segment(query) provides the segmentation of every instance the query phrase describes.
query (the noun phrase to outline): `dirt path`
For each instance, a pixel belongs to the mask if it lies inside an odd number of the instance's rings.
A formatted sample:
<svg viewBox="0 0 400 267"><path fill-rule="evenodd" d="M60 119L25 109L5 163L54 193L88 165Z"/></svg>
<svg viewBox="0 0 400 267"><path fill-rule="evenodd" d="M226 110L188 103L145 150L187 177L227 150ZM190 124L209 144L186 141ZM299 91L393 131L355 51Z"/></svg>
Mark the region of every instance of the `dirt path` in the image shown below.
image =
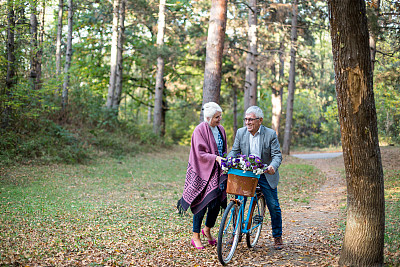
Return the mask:
<svg viewBox="0 0 400 267"><path fill-rule="evenodd" d="M254 251L248 251L243 241L239 246L232 266L336 266L338 259L340 246L341 232L338 228L338 220L345 215L341 211L340 206L345 200L345 182L341 175L340 170L343 169L343 157L338 157L333 159L329 159L307 160L319 169L327 177L326 181L309 205L289 208L283 207L283 228L284 233L283 238L285 245L283 250L277 251L272 248L272 238L270 232L270 225L268 224L263 227L263 232L258 245Z"/></svg>

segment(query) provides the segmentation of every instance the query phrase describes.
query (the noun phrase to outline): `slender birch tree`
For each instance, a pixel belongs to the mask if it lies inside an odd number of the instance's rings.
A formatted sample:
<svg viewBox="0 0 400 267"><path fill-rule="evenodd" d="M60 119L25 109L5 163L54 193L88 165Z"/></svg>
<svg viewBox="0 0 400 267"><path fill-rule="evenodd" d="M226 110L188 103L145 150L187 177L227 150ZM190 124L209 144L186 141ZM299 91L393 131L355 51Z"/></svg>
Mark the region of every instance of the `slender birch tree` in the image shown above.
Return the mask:
<svg viewBox="0 0 400 267"><path fill-rule="evenodd" d="M291 43L290 58L291 56L289 75L288 96L287 100L286 121L285 125L283 145L282 152L287 155L290 154L291 134L292 125L293 121L293 107L295 87L296 65L297 36L297 11L298 9L297 0L292 0L292 21L291 28Z"/></svg>
<svg viewBox="0 0 400 267"><path fill-rule="evenodd" d="M45 18L46 12L45 14L46 8L46 1L42 0L42 6L40 14L41 14L41 20L39 33L38 40L37 62L37 68L36 85L36 89L40 89L42 85L42 67L43 51L43 47L45 31Z"/></svg>
<svg viewBox="0 0 400 267"><path fill-rule="evenodd" d="M120 0L114 0L113 3L113 20L112 33L113 31L112 38L111 50L110 69L110 76L108 92L106 104L107 109L112 109L113 107L113 101L115 90L117 70L117 65L118 43L118 34L119 20L119 16Z"/></svg>
<svg viewBox="0 0 400 267"><path fill-rule="evenodd" d="M31 33L30 39L31 37L30 41L31 47L30 45L31 53L30 58L31 62L30 71L30 76L32 84L32 87L34 90L37 89L37 84L38 66L39 62L38 61L38 21L36 13L37 13L37 1L34 1L30 3L31 6L30 11L31 9L30 20L30 35Z"/></svg>
<svg viewBox="0 0 400 267"><path fill-rule="evenodd" d="M63 17L63 8L64 4L63 0L59 0L58 7L58 21L57 26L56 45L56 71L57 79L59 79L61 74L61 43L62 37ZM57 98L59 97L60 89L57 85L55 91L55 97Z"/></svg>
<svg viewBox="0 0 400 267"><path fill-rule="evenodd" d="M158 25L157 40L157 47L158 51L157 64L156 80L155 93L154 108L153 131L155 134L160 135L162 126L162 117L163 101L164 79L164 59L162 53L162 49L164 44L165 24L165 12L166 0L160 0L159 9Z"/></svg>
<svg viewBox="0 0 400 267"><path fill-rule="evenodd" d="M244 111L246 111L248 107L252 106L257 105L257 73L258 75L257 66L257 45L258 41L257 36L257 17L258 13L257 8L257 0L250 0L248 10L249 8L248 17L248 50L246 60L245 82L244 89Z"/></svg>
<svg viewBox="0 0 400 267"><path fill-rule="evenodd" d="M385 203L384 194L384 180L378 136L377 119L373 87L373 74L371 60L365 0L328 0L329 17L331 29L332 48L334 63L336 91L341 132L341 136L347 185L347 220L345 233L339 261L339 266L383 266L384 258Z"/></svg>
<svg viewBox="0 0 400 267"><path fill-rule="evenodd" d="M116 77L115 88L112 106L115 110L118 115L119 107L121 100L123 81L123 56L125 36L125 18L126 0L121 0L119 16L119 24L117 55L117 68Z"/></svg>
<svg viewBox="0 0 400 267"><path fill-rule="evenodd" d="M73 20L73 0L68 0L68 27L67 40L66 57L64 71L65 76L64 77L63 89L62 94L62 98L61 102L62 110L63 115L65 115L67 104L68 106L69 82L70 76L69 72L71 63L72 55L72 42Z"/></svg>
<svg viewBox="0 0 400 267"><path fill-rule="evenodd" d="M208 32L206 52L206 57L203 88L203 105L208 102L214 102L219 103L220 99L220 93L222 73L222 58L224 45L227 16L227 0L212 0L211 5L209 25ZM200 122L203 121L203 111L200 112Z"/></svg>
<svg viewBox="0 0 400 267"><path fill-rule="evenodd" d="M61 41L62 37L63 17L63 4L64 6L63 0L59 0L58 7L58 20L57 27L56 46L56 74L59 76L61 73Z"/></svg>
<svg viewBox="0 0 400 267"><path fill-rule="evenodd" d="M282 110L282 101L283 91L284 69L284 37L282 32L280 43L280 46L278 54L279 70L275 75L275 83L272 89L271 99L272 109L271 127L275 130L279 137L280 130L279 132ZM276 72L274 66L273 70Z"/></svg>

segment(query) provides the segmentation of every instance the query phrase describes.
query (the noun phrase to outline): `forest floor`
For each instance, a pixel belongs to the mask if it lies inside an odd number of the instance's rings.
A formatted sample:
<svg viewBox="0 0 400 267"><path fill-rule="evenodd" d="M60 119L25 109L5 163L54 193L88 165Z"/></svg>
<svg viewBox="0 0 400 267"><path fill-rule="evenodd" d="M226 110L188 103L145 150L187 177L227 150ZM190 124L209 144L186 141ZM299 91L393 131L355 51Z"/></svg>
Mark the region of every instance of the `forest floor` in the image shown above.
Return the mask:
<svg viewBox="0 0 400 267"><path fill-rule="evenodd" d="M192 216L190 212L180 216L176 213L175 204L182 191L187 164L188 148L176 147L168 149L121 159L101 158L86 165L17 166L0 172L0 266L220 266L215 247L208 246L203 250L195 250L190 243ZM320 159L306 160L285 156L280 169L281 180L278 188L283 217L283 233L284 249L274 250L270 224L265 219L260 240L254 249L247 249L244 239L239 245L229 266L337 266L345 220L346 192L343 161L343 156L330 159ZM385 258L386 266L400 266L399 214L400 198L400 166L398 162L400 151L399 147L381 147L382 159L385 175L386 217ZM213 232L217 236L220 217Z"/></svg>

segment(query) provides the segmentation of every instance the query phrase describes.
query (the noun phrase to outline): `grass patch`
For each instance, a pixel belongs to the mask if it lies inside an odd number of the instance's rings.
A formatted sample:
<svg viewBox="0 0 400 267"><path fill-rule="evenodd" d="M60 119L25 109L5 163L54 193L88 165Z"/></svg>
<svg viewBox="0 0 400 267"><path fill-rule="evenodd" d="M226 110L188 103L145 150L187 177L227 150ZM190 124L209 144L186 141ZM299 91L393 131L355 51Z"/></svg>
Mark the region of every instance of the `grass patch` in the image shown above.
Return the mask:
<svg viewBox="0 0 400 267"><path fill-rule="evenodd" d="M71 165L55 164L48 166L18 166L2 172L0 180L0 264L42 265L86 265L91 266L102 265L146 265L151 266L170 265L191 266L195 265L210 266L219 264L215 250L207 249L201 253L189 248L192 224L192 216L190 212L182 216L177 215L175 208L176 201L180 198L183 189L189 152L188 147L172 147L168 149L161 149L155 153L143 153L133 156L128 155L122 158L102 157L86 165ZM317 170L293 159L285 159L280 169L281 175L279 194L284 209L294 198L305 204L324 180Z"/></svg>
<svg viewBox="0 0 400 267"><path fill-rule="evenodd" d="M389 266L400 266L400 234L399 236L400 228L399 220L400 216L400 170L386 170L384 174L385 180L385 210L386 215L385 228L385 263Z"/></svg>
<svg viewBox="0 0 400 267"><path fill-rule="evenodd" d="M303 205L308 204L313 197L314 193L318 191L320 187L326 179L324 175L316 168L308 164L300 159L289 156L285 156L282 163L281 167L279 170L280 174L280 178L279 189L278 187L280 201L289 205L293 205L296 203Z"/></svg>

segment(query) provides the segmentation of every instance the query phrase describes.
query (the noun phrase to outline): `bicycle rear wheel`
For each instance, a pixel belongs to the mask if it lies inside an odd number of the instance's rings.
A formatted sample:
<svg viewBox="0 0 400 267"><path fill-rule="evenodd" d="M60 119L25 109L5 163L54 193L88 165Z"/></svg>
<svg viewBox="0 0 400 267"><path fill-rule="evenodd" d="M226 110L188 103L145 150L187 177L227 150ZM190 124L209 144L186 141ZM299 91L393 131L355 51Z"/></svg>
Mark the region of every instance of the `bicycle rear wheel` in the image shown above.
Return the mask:
<svg viewBox="0 0 400 267"><path fill-rule="evenodd" d="M257 243L259 239L261 232L266 203L265 199L263 194L258 194L257 197L257 201L252 216L250 232L246 234L246 241L248 248L253 248Z"/></svg>
<svg viewBox="0 0 400 267"><path fill-rule="evenodd" d="M238 243L241 230L241 227L242 215L239 211L239 205L235 201L231 201L227 207L223 215L220 226L219 231L218 237L217 250L218 258L222 265L226 265L232 258Z"/></svg>

